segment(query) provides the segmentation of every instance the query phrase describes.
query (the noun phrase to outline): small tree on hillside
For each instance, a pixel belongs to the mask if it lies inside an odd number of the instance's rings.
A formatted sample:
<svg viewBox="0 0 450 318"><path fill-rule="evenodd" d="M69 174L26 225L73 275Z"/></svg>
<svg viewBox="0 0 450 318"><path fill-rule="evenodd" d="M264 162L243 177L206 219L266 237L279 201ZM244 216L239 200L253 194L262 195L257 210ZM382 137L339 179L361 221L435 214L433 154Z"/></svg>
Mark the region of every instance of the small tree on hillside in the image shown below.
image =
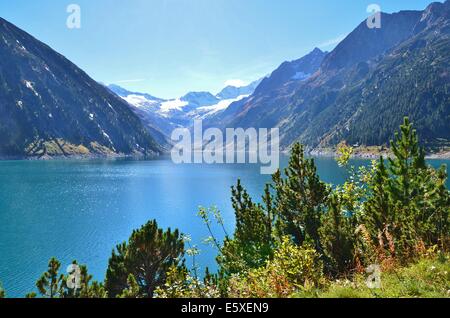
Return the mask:
<svg viewBox="0 0 450 318"><path fill-rule="evenodd" d="M356 215L346 213L343 207L338 193L333 193L330 197L327 210L322 217L322 224L319 230L321 243L323 247L325 266L325 270L331 275L336 276L345 273L354 268L355 260L355 231L357 224L356 219Z"/></svg>
<svg viewBox="0 0 450 318"><path fill-rule="evenodd" d="M78 265L77 260L72 263L74 271L67 274L59 274L61 263L56 258L52 258L49 262L48 269L39 279L36 284L40 295L45 298L106 298L107 294L102 284L92 280L92 276L88 272L86 265ZM25 296L28 298L33 298L37 296L33 291ZM71 284L68 280L72 280Z"/></svg>
<svg viewBox="0 0 450 318"><path fill-rule="evenodd" d="M48 270L41 275L40 279L35 283L38 290L42 297L49 298L58 298L61 291L61 283L64 279L63 275L59 275L59 271L61 264L56 258L51 258L48 265Z"/></svg>
<svg viewBox="0 0 450 318"><path fill-rule="evenodd" d="M171 266L180 264L180 260L184 253L184 244L177 229L173 232L169 229L165 232L158 228L156 221L150 221L140 229L133 232L128 242L120 245L113 252L108 265L105 285L110 297L116 297L122 294L122 290L133 288L134 283L130 276L132 274L139 287L139 297L152 297L156 288L164 284L167 272Z"/></svg>
<svg viewBox="0 0 450 318"><path fill-rule="evenodd" d="M285 178L282 176L280 171L274 174L273 179L275 191L275 208L277 219L277 227L278 231L281 236L286 235L293 237L295 243L300 245L309 240L320 253L321 249L319 230L321 223L321 219L329 192L325 183L321 181L318 175L314 160L305 158L303 145L295 144L292 150L288 168L285 171Z"/></svg>
<svg viewBox="0 0 450 318"><path fill-rule="evenodd" d="M272 199L269 188L267 185L263 199L264 204L258 204L254 203L249 195L242 185L240 180L238 180L236 187L232 187L232 205L235 212L236 222L236 226L233 239L226 238L223 246L220 250L218 261L224 273L228 275L240 272L250 268L257 268L264 265L271 255L273 242L272 239L272 226L273 222Z"/></svg>

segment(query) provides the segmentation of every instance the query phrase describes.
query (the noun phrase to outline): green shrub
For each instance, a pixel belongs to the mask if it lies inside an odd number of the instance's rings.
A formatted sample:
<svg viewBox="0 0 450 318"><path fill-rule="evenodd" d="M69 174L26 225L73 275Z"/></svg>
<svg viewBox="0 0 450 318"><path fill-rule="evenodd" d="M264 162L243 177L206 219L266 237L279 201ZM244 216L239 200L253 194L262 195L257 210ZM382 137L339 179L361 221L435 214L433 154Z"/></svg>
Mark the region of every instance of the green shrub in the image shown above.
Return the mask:
<svg viewBox="0 0 450 318"><path fill-rule="evenodd" d="M220 296L219 290L215 284L206 279L202 282L197 278L191 276L186 268L172 266L168 272L166 281L164 285L157 288L155 292L155 298L167 298L171 299L176 298L219 298Z"/></svg>
<svg viewBox="0 0 450 318"><path fill-rule="evenodd" d="M229 283L229 297L269 298L276 297L288 297L294 292L300 290L310 290L320 286L323 282L323 266L318 254L315 249L310 246L298 246L294 244L285 236L275 251L273 259L267 262L266 266L256 269L252 269L245 273L232 276Z"/></svg>

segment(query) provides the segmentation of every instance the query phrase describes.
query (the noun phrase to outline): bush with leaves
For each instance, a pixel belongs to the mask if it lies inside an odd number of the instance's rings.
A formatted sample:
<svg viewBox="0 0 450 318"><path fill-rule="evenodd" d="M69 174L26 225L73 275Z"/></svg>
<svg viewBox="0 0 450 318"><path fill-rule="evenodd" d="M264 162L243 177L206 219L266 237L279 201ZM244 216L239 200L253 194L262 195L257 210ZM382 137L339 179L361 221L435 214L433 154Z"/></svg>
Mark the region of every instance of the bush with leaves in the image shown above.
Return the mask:
<svg viewBox="0 0 450 318"><path fill-rule="evenodd" d="M168 272L166 283L162 286L158 287L155 293L155 298L167 298L171 299L176 298L218 298L221 296L216 284L209 279L208 274L202 282L198 277L193 277L185 267L180 267L172 266Z"/></svg>
<svg viewBox="0 0 450 318"><path fill-rule="evenodd" d="M229 296L240 298L260 298L287 297L297 291L312 290L319 287L324 283L323 276L323 265L319 255L313 247L306 244L302 246L298 246L292 242L288 237L284 237L275 250L273 259L269 260L263 268L251 269L247 272L231 276L229 284Z"/></svg>

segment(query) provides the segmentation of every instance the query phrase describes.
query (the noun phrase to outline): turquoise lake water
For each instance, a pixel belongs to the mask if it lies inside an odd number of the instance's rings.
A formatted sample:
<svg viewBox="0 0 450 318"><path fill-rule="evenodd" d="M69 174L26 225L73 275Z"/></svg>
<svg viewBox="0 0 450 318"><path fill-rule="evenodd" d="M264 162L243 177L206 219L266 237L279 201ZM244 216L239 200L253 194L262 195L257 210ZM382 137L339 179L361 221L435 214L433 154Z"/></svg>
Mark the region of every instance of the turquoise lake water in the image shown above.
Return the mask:
<svg viewBox="0 0 450 318"><path fill-rule="evenodd" d="M216 251L201 242L210 235L197 215L198 207L215 205L222 211L229 232L233 231L234 217L230 201L230 188L239 177L251 195L258 201L265 183L270 182L270 176L261 175L258 165L175 165L169 160L162 159L151 161L0 161L0 280L9 297L22 297L27 293L35 290L35 282L46 269L48 261L53 256L62 261L62 271L75 259L86 265L96 280L103 280L106 271L108 259L114 246L128 238L134 228L138 228L151 219L156 219L161 227L179 228L181 232L192 235L193 244L197 244L201 251L198 261L203 270L206 266L214 268ZM345 172L330 158L316 158L319 173L325 182L342 183L345 179ZM450 164L449 160L430 161L434 167L443 163ZM352 164L361 165L370 162L356 159ZM282 165L286 165L288 158L283 158ZM219 237L223 236L217 227L216 232Z"/></svg>

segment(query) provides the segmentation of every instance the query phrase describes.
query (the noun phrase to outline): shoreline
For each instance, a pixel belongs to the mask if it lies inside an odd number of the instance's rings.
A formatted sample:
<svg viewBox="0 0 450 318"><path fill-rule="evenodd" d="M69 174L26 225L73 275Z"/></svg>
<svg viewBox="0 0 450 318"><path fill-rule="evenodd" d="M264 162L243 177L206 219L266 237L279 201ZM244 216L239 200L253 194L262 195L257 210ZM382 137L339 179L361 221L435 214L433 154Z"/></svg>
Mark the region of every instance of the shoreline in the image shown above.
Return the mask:
<svg viewBox="0 0 450 318"><path fill-rule="evenodd" d="M386 159L393 156L392 152L388 150L370 150L358 148L354 148L351 157L353 159L359 159L376 160L380 158L380 156ZM305 152L309 155L314 157L331 158L335 158L339 156L336 149L315 149ZM450 160L450 150L445 150L437 153L433 153L429 152L425 154L425 159L429 160L437 159ZM282 153L288 154L290 150L286 150Z"/></svg>
<svg viewBox="0 0 450 318"><path fill-rule="evenodd" d="M71 160L114 160L125 159L146 160L144 159L153 160L164 156L164 152L159 154L148 155L140 154L133 154L129 155L123 154L96 154L82 155L78 154L68 155L61 155L51 156L47 155L43 156L0 156L0 161L36 161Z"/></svg>
<svg viewBox="0 0 450 318"><path fill-rule="evenodd" d="M393 155L390 153L381 154L365 153L358 153L356 154L352 154L349 158L354 159L379 160L380 156L384 158L385 159L387 159ZM450 155L449 151L444 153L440 153L436 154L430 153L425 155L425 159L428 160L450 160ZM315 152L313 151L307 154L314 157L329 158L337 158L338 154L335 152Z"/></svg>
<svg viewBox="0 0 450 318"><path fill-rule="evenodd" d="M41 161L64 160L118 160L122 159L143 160L154 160L159 158L163 158L170 154L170 152L162 152L160 153L155 153L150 155L140 154L83 154L61 155L51 156L47 155L41 156L0 156L0 161ZM352 159L357 159L376 160L383 156L384 160L393 155L392 152L386 150L377 152L369 150L354 148L354 152L351 156ZM320 149L306 150L305 154L313 157L328 158L335 158L339 156L336 150L327 148ZM450 150L446 150L438 153L428 153L425 155L425 159L430 160L450 160ZM288 148L280 151L281 154L285 155L289 155L290 151Z"/></svg>

